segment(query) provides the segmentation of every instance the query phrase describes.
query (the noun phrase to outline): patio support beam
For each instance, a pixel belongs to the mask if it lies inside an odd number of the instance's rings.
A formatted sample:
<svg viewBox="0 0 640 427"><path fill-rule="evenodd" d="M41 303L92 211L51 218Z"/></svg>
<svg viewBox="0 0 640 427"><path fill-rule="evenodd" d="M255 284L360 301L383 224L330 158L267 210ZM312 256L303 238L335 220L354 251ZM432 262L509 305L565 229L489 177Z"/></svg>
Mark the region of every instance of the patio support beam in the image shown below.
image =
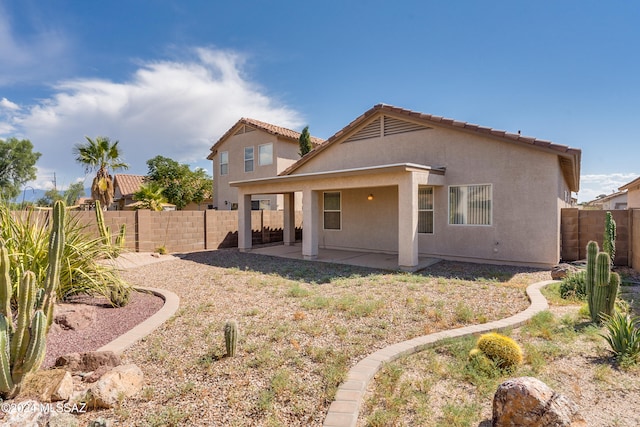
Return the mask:
<svg viewBox="0 0 640 427"><path fill-rule="evenodd" d="M417 267L419 263L418 250L418 235L417 231L418 227L418 180L414 173L407 173L399 183L398 188L398 265L400 269L408 271L414 271Z"/></svg>
<svg viewBox="0 0 640 427"><path fill-rule="evenodd" d="M251 194L244 194L239 191L238 198L238 247L241 252L247 252L252 248L251 205Z"/></svg>
<svg viewBox="0 0 640 427"><path fill-rule="evenodd" d="M295 193L284 193L283 196L283 242L285 246L290 246L295 244Z"/></svg>
<svg viewBox="0 0 640 427"><path fill-rule="evenodd" d="M319 240L318 235L318 218L319 196L319 192L308 189L303 189L303 227L302 254L304 259L316 259L318 255L318 244Z"/></svg>

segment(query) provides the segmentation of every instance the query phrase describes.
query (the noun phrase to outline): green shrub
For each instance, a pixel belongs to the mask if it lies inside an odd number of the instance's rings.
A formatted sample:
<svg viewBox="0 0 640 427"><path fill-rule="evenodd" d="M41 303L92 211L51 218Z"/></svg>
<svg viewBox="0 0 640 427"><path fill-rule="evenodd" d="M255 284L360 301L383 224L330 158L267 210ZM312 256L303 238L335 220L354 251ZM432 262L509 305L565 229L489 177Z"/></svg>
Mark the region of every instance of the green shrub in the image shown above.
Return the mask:
<svg viewBox="0 0 640 427"><path fill-rule="evenodd" d="M627 361L632 360L636 363L640 360L640 318L636 316L631 316L627 314L617 312L610 316L604 316L605 322L605 326L608 332L608 335L602 335L608 343L618 362L626 358Z"/></svg>
<svg viewBox="0 0 640 427"><path fill-rule="evenodd" d="M586 291L585 280L586 274L583 270L574 274L569 275L564 278L560 286L560 296L564 299L575 299L584 300L586 297Z"/></svg>
<svg viewBox="0 0 640 427"><path fill-rule="evenodd" d="M101 238L92 238L84 225L80 224L78 218L72 214L65 217L64 230L66 239L63 251L60 274L60 284L57 289L57 298L63 300L78 294L100 295L111 301L112 289L118 289L122 292L133 288L120 277L117 270L107 262L111 257ZM48 239L51 227L44 213L31 211L12 213L6 205L0 203L0 238L4 241L9 253L11 268L10 274L13 283L17 283L23 272L29 270L35 274L37 283L44 283L48 264Z"/></svg>
<svg viewBox="0 0 640 427"><path fill-rule="evenodd" d="M476 344L477 349L497 365L500 369L514 369L523 362L523 354L521 348L513 339L497 333L488 333L480 336Z"/></svg>

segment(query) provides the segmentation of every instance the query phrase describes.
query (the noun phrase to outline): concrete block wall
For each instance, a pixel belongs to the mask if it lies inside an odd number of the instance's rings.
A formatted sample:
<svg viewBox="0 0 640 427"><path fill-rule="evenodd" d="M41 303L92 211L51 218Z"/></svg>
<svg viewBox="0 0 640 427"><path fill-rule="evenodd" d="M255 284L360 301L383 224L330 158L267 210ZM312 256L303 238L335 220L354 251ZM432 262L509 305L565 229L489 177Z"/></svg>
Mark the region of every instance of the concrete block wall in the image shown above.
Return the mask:
<svg viewBox="0 0 640 427"><path fill-rule="evenodd" d="M595 240L602 249L603 242L605 218L607 210L582 210L575 208L566 208L561 210L561 255L563 261L573 261L586 259L586 247L589 241ZM629 226L630 210L610 210L616 223L616 254L614 264L622 266L629 265L630 260L629 256L631 236Z"/></svg>
<svg viewBox="0 0 640 427"><path fill-rule="evenodd" d="M238 211L218 211L214 210L196 211L173 211L153 212L146 209L136 211L107 211L103 213L106 226L110 228L114 242L122 224L126 224L125 246L129 251L152 252L163 246L169 252L188 252L209 249L237 247ZM282 211L252 211L253 243L258 244L282 241L284 218ZM77 221L88 235L95 238L99 237L95 211L73 211L68 214ZM49 211L14 211L13 215L25 218L30 215L31 221L43 224L48 224ZM302 212L298 211L295 213L296 235L299 240L302 236Z"/></svg>
<svg viewBox="0 0 640 427"><path fill-rule="evenodd" d="M631 209L630 212L630 228L631 254L630 258L631 258L630 266L636 271L640 271L640 209Z"/></svg>

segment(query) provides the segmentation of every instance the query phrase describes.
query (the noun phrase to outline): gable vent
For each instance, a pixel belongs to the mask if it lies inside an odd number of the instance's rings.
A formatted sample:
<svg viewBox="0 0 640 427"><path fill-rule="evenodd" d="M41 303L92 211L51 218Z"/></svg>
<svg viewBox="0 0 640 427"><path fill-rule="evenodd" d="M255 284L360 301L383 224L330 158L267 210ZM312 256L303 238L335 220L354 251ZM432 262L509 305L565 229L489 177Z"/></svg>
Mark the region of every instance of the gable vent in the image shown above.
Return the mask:
<svg viewBox="0 0 640 427"><path fill-rule="evenodd" d="M381 123L381 118L378 118L357 132L345 141L343 142L350 142L354 141L379 137L381 133L380 127Z"/></svg>
<svg viewBox="0 0 640 427"><path fill-rule="evenodd" d="M257 129L255 128L250 126L244 125L243 124L233 136L238 135L254 131Z"/></svg>
<svg viewBox="0 0 640 427"><path fill-rule="evenodd" d="M431 128L417 124L385 116L384 119L384 136L416 131Z"/></svg>

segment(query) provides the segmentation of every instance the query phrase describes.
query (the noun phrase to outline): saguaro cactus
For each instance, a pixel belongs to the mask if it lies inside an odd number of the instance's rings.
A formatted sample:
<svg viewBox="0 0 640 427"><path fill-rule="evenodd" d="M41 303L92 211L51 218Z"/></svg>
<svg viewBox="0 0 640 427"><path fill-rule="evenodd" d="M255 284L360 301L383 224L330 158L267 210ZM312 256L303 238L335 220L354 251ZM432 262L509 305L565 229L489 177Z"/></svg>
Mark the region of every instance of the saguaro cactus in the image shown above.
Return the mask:
<svg viewBox="0 0 640 427"><path fill-rule="evenodd" d="M609 255L612 267L614 264L615 252L616 230L616 223L612 216L611 212L607 212L605 219L605 227L603 239L603 251Z"/></svg>
<svg viewBox="0 0 640 427"><path fill-rule="evenodd" d="M603 314L611 316L614 310L620 281L619 274L610 272L611 264L609 255L605 252L600 252L596 242L590 241L587 247L587 269L585 278L588 303L591 320L594 322L601 322Z"/></svg>
<svg viewBox="0 0 640 427"><path fill-rule="evenodd" d="M45 356L46 336L52 321L53 307L56 296L56 290L59 285L60 267L64 244L64 202L55 202L53 213L53 223L49 244L49 266L43 288L36 292L35 274L29 271L25 272L16 288L17 302L16 325L13 324L13 314L11 310L12 285L9 273L9 256L7 248L0 241L0 392L6 397L13 397L19 390L22 380L26 374L39 368Z"/></svg>
<svg viewBox="0 0 640 427"><path fill-rule="evenodd" d="M238 324L236 320L231 320L226 322L224 329L225 341L226 351L227 357L234 357L236 353L237 348L238 330Z"/></svg>

